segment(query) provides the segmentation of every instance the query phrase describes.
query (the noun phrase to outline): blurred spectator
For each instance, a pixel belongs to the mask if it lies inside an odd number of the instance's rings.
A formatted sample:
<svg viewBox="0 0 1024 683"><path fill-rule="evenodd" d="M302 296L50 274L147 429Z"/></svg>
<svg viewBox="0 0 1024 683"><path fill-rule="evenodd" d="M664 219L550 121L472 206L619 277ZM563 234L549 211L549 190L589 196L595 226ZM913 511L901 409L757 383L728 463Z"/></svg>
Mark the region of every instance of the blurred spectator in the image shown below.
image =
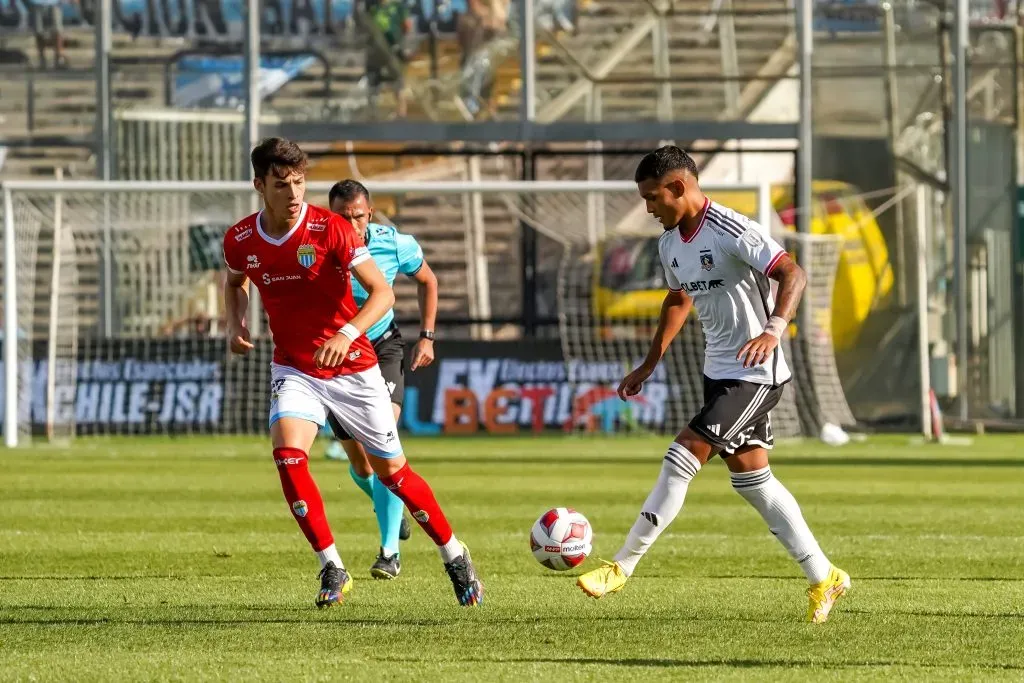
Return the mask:
<svg viewBox="0 0 1024 683"><path fill-rule="evenodd" d="M475 118L481 110L486 110L488 118L494 116L494 107L492 95L496 69L488 49L491 42L505 34L508 26L509 0L468 0L468 11L459 17L456 28L457 37L461 52L462 84L462 100L470 116Z"/></svg>
<svg viewBox="0 0 1024 683"><path fill-rule="evenodd" d="M201 337L214 336L214 320L205 313L201 311L166 324L161 329L161 334L165 336L176 337Z"/></svg>
<svg viewBox="0 0 1024 683"><path fill-rule="evenodd" d="M63 0L29 0L29 5L30 18L39 56L40 67L46 70L45 48L48 36L52 33L54 50L54 63L56 68L67 68L67 63L64 53L63 20L61 4Z"/></svg>
<svg viewBox="0 0 1024 683"><path fill-rule="evenodd" d="M413 22L405 0L366 0L366 12L370 26L366 56L366 73L371 108L376 109L381 87L386 83L393 87L396 95L398 116L404 118L407 113L407 105L404 83L404 72L408 56L405 49L406 36L412 32Z"/></svg>
<svg viewBox="0 0 1024 683"><path fill-rule="evenodd" d="M535 0L536 22L545 30L556 33L562 32L571 33L575 31L573 20L574 4L572 0Z"/></svg>

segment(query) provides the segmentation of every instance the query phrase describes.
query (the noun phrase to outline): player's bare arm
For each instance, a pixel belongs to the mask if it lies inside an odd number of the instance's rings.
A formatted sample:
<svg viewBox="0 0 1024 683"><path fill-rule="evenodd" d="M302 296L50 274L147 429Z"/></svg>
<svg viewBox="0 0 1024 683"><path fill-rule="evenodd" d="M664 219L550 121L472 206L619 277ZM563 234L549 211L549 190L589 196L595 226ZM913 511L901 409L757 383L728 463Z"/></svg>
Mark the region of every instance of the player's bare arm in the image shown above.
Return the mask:
<svg viewBox="0 0 1024 683"><path fill-rule="evenodd" d="M351 269L352 274L360 283L369 295L363 306L345 327L315 351L314 360L319 367L331 368L341 364L345 357L352 342L386 314L394 305L395 300L393 291L372 259L368 258Z"/></svg>
<svg viewBox="0 0 1024 683"><path fill-rule="evenodd" d="M424 260L421 267L412 277L417 283L418 304L421 318L421 336L413 350L410 370L414 371L421 367L426 367L433 363L435 356L433 334L435 327L438 305L438 282L435 274L430 267L428 263Z"/></svg>
<svg viewBox="0 0 1024 683"><path fill-rule="evenodd" d="M659 317L659 323L652 340L651 346L643 363L624 378L618 388L618 395L624 400L639 393L643 383L652 374L671 343L681 330L692 308L693 301L683 290L675 291L670 290L664 299Z"/></svg>
<svg viewBox="0 0 1024 683"><path fill-rule="evenodd" d="M750 340L742 347L736 358L742 362L745 369L765 362L777 346L784 330L795 315L801 297L806 285L806 273L787 255L783 255L768 275L779 283L777 302L762 334Z"/></svg>
<svg viewBox="0 0 1024 683"><path fill-rule="evenodd" d="M244 315L248 308L248 295L249 279L243 274L229 271L225 280L224 291L227 331L230 351L236 354L243 355L253 348L249 331L244 322Z"/></svg>

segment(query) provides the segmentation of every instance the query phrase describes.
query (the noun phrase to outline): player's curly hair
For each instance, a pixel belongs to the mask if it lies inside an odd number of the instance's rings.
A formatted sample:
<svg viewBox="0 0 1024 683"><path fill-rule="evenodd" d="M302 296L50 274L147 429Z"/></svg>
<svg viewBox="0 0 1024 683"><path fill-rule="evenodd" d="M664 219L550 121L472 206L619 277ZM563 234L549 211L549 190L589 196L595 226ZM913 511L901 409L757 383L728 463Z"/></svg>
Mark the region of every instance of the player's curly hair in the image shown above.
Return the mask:
<svg viewBox="0 0 1024 683"><path fill-rule="evenodd" d="M305 173L308 163L308 159L305 153L296 143L283 138L272 137L263 139L251 152L251 161L255 178L264 178L271 172L280 177L286 176L292 172Z"/></svg>
<svg viewBox="0 0 1024 683"><path fill-rule="evenodd" d="M371 200L369 190L360 182L353 179L347 179L338 182L333 185L329 192L329 205L333 205L335 200L339 198L346 204L356 199L360 196L364 197L369 204Z"/></svg>
<svg viewBox="0 0 1024 683"><path fill-rule="evenodd" d="M638 165L635 174L635 182L640 183L646 180L661 178L669 172L684 170L688 172L696 179L698 178L698 171L696 163L688 153L674 145L665 145L644 156Z"/></svg>

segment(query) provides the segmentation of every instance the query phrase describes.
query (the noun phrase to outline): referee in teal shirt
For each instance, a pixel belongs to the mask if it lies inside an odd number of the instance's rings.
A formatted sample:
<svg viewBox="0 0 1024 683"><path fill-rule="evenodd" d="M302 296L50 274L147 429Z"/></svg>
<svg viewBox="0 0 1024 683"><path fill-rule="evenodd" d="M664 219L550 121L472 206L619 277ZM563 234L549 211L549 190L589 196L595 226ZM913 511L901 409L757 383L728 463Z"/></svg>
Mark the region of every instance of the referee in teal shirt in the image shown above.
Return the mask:
<svg viewBox="0 0 1024 683"><path fill-rule="evenodd" d="M438 285L436 277L424 258L422 249L414 237L402 233L393 227L370 222L374 210L368 189L357 181L350 179L335 183L329 194L329 209L349 220L355 229L362 234L367 248L390 286L400 273L416 280L421 321L421 331L411 357L410 371L430 365L434 359L434 327L438 305ZM330 414L327 422L341 444L333 440L327 447L327 457L333 459L348 459L353 480L373 501L381 535L380 552L370 574L379 579L395 579L400 571L398 541L409 537L409 526L403 516L404 504L377 480L361 445L352 438ZM383 318L366 331L366 335L373 344L381 371L389 391L397 424L400 416L404 391L404 368L405 344L397 326L392 309ZM354 278L350 284L356 304L361 307L369 295Z"/></svg>

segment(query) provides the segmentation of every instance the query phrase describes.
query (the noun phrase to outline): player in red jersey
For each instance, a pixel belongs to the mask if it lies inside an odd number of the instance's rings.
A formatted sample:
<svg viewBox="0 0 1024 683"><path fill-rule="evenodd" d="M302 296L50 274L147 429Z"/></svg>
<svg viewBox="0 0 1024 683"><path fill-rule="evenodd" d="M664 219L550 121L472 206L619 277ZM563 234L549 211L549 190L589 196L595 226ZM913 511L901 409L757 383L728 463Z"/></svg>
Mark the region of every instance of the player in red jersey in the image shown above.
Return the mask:
<svg viewBox="0 0 1024 683"><path fill-rule="evenodd" d="M402 500L416 521L436 543L460 605L479 605L484 591L465 546L456 539L428 484L408 465L400 443L390 397L365 331L394 306L394 295L352 225L342 217L304 202L307 157L297 145L277 137L263 140L251 153L255 187L264 200L264 210L242 220L225 233L224 254L229 273L224 290L231 352L244 355L253 348L245 321L250 280L258 287L270 324L275 347L272 368L270 427L275 460L286 499L299 526L319 558L321 587L315 603L321 608L340 602L353 585L333 541L322 499L308 468L308 452L329 411L363 446L379 479ZM360 310L353 300L350 278L354 276L370 295Z"/></svg>

